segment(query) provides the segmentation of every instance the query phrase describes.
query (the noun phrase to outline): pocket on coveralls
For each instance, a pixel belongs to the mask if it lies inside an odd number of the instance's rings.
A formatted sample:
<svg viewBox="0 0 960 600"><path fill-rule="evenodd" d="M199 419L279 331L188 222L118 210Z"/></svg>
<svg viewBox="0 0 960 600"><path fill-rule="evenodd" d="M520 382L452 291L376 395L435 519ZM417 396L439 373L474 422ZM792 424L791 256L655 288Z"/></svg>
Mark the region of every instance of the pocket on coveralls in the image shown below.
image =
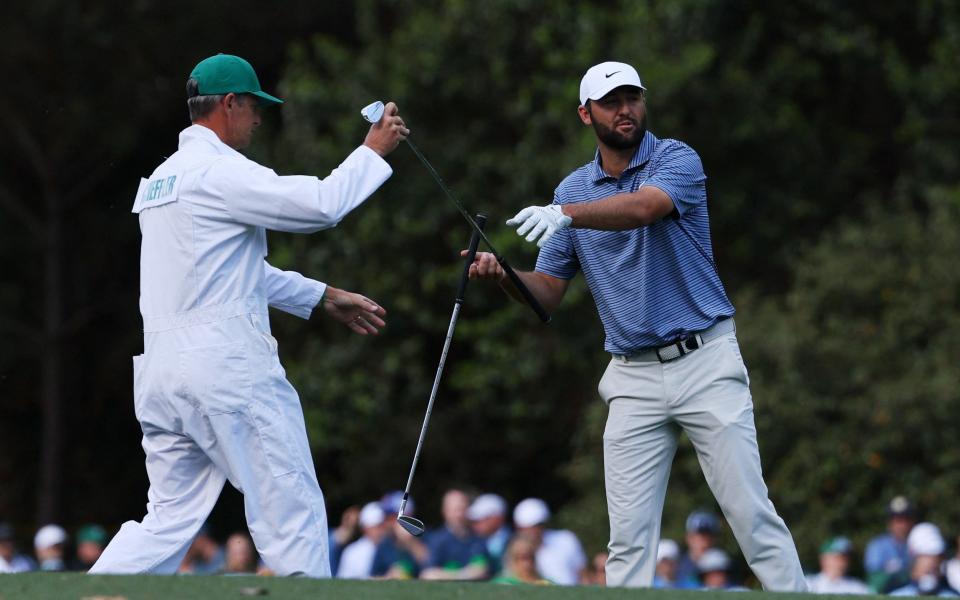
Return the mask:
<svg viewBox="0 0 960 600"><path fill-rule="evenodd" d="M179 363L181 378L180 393L203 414L210 416L244 411L249 404L252 386L246 346L243 342L180 350Z"/></svg>

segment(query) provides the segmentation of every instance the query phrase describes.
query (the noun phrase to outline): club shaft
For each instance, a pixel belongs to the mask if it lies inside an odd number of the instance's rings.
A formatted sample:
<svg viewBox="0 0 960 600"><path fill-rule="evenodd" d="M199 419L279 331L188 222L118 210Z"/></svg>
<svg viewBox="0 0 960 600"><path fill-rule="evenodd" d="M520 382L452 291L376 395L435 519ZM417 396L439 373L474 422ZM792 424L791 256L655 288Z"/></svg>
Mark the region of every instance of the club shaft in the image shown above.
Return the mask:
<svg viewBox="0 0 960 600"><path fill-rule="evenodd" d="M452 342L453 334L458 318L460 312L462 301L458 300L455 304L449 325L438 368L435 377L427 407L418 442L405 489L405 496L409 494L416 468L422 448L439 387L448 353Z"/></svg>
<svg viewBox="0 0 960 600"><path fill-rule="evenodd" d="M432 176L446 196L455 206L483 241L528 304L544 323L550 323L551 317L513 269L496 249L470 214L455 197L431 164L408 137L405 142Z"/></svg>

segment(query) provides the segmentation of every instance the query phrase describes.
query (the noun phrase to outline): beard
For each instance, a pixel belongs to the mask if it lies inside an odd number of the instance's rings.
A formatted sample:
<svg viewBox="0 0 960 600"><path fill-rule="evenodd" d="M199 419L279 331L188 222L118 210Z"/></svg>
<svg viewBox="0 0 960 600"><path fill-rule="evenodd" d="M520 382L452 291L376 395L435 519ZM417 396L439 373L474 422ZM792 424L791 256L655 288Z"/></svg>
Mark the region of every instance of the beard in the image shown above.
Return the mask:
<svg viewBox="0 0 960 600"><path fill-rule="evenodd" d="M647 130L646 114L639 121L628 117L620 120L614 124L614 128L607 127L593 120L592 125L599 140L609 147L619 150L624 150L637 147L643 139ZM632 133L626 134L616 131L615 127L620 123L627 121L633 124L634 128Z"/></svg>

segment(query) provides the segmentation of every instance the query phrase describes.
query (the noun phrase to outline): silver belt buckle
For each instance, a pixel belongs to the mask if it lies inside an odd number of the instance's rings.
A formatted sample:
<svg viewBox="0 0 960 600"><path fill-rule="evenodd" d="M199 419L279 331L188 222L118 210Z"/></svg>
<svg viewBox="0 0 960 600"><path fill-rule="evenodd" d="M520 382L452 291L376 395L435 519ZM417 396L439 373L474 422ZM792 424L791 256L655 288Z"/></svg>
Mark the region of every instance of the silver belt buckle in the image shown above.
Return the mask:
<svg viewBox="0 0 960 600"><path fill-rule="evenodd" d="M659 361L662 363L677 359L702 347L704 343L701 335L698 333L687 337L672 344L656 349L656 355Z"/></svg>

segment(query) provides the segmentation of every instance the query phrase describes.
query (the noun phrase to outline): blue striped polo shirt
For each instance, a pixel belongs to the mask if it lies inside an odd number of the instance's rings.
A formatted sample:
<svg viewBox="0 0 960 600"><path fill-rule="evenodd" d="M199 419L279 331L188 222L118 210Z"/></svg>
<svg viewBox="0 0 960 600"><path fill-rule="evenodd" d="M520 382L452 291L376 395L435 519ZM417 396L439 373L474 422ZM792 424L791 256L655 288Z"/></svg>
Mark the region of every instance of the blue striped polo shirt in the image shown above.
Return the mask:
<svg viewBox="0 0 960 600"><path fill-rule="evenodd" d="M735 312L714 267L705 189L705 176L700 159L693 149L678 140L660 139L647 132L630 163L618 179L610 176L601 169L599 150L593 160L568 175L555 190L554 203L561 205L599 200L616 194L636 191L642 185L652 185L665 192L674 201L675 213L649 225L622 231L564 228L550 238L539 253L535 271L562 279L570 280L581 269L595 302L606 334L605 351L616 354L628 354L669 343L690 333L705 329Z"/></svg>

